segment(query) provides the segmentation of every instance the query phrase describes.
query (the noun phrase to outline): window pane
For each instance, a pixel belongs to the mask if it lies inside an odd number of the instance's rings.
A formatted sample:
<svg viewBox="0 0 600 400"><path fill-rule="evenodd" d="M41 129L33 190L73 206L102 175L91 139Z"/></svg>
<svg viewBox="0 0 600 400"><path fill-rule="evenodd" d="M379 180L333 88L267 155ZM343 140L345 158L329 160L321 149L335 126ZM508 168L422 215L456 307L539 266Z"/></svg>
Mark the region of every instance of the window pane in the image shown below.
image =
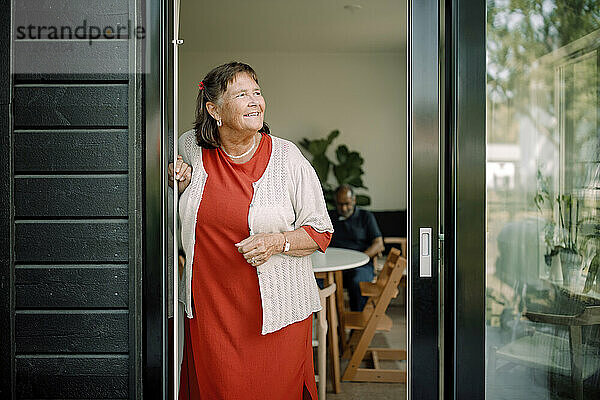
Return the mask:
<svg viewBox="0 0 600 400"><path fill-rule="evenodd" d="M600 264L600 154L599 113L600 1L538 0L487 0L487 196L486 329L486 394L488 399L579 399L600 397Z"/></svg>

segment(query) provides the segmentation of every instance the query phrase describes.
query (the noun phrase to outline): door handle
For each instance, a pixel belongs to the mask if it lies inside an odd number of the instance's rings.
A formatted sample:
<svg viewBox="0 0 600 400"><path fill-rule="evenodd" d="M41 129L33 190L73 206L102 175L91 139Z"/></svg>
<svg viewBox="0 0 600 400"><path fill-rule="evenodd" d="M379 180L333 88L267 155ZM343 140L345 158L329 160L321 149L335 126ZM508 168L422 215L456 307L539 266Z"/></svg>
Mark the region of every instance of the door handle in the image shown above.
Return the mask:
<svg viewBox="0 0 600 400"><path fill-rule="evenodd" d="M432 266L431 268L432 249L431 245L432 241L432 228L429 227L425 228L420 228L419 233L419 277L432 277Z"/></svg>

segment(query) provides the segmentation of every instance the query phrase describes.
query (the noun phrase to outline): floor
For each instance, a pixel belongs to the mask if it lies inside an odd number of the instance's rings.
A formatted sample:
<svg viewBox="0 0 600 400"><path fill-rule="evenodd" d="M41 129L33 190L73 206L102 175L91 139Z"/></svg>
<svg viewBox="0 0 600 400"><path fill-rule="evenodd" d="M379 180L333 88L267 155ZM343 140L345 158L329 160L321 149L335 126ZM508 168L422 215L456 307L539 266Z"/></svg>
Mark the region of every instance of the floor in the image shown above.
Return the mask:
<svg viewBox="0 0 600 400"><path fill-rule="evenodd" d="M342 391L338 394L333 393L333 389L330 378L328 376L328 383L327 400L360 400L364 399L373 400L402 400L406 399L406 385L398 383L379 383L347 382L341 381ZM396 299L393 299L386 313L391 317L394 323L391 332L377 333L373 340L372 345L379 347L401 348L406 349L406 309L399 295ZM398 368L405 368L405 362L394 362L390 367ZM342 375L348 361L343 359L341 362L341 371Z"/></svg>

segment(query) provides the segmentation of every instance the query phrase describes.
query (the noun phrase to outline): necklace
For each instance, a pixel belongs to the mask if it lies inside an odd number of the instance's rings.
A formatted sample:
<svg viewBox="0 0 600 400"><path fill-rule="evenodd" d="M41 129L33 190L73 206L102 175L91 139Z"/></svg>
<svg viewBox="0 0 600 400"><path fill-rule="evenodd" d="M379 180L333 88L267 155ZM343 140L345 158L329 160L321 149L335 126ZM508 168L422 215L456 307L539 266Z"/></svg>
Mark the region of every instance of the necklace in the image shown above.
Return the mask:
<svg viewBox="0 0 600 400"><path fill-rule="evenodd" d="M253 138L253 144L247 151L240 155L234 156L235 155L231 155L225 151L222 145L220 147L223 152L229 157L233 159L238 159L243 157L247 155L255 148L256 142L256 135L254 135Z"/></svg>

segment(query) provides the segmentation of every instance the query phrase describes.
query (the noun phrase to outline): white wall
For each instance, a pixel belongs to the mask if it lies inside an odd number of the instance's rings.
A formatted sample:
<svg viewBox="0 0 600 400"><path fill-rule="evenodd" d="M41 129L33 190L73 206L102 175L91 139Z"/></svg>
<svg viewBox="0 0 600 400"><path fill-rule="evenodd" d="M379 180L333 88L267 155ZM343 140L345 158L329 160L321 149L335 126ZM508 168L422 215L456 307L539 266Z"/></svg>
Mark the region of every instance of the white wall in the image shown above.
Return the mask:
<svg viewBox="0 0 600 400"><path fill-rule="evenodd" d="M181 133L192 127L198 83L211 68L226 62L234 60L248 63L256 70L267 105L265 119L271 128L272 134L297 142L303 138L321 138L338 128L342 134L332 143L330 158L335 159L333 152L338 145L345 144L352 150L359 151L365 160L363 180L372 199L371 210L390 210L406 208L406 60L404 52L389 53L213 53L186 52L183 45L180 54L179 124ZM336 182L331 173L329 182Z"/></svg>

